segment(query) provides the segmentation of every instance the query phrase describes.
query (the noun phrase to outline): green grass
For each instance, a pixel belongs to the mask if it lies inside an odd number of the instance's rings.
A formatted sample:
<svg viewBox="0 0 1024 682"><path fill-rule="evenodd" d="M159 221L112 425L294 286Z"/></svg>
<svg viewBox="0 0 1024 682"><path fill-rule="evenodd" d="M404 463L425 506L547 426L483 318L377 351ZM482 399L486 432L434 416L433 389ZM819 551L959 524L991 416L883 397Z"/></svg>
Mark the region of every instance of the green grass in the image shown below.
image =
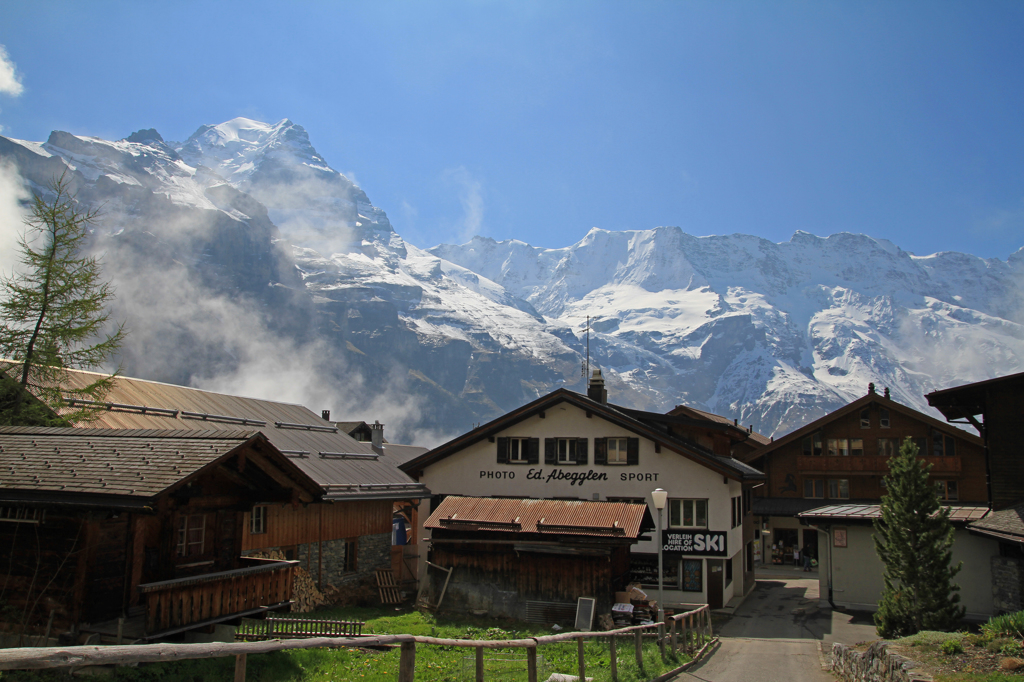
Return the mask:
<svg viewBox="0 0 1024 682"><path fill-rule="evenodd" d="M284 651L247 657L247 682L325 682L339 680L362 682L394 682L397 678L400 652L396 648L386 651L352 649L338 650L312 649ZM343 608L294 615L321 619L365 621L364 634L410 634L454 639L493 640L516 639L555 633L544 627L511 621L480 618L440 618L428 613L390 608ZM141 665L136 668L116 668L114 679L120 682L209 682L232 679L234 657ZM426 682L474 680L473 648L418 644L416 651L416 680ZM644 672L637 669L633 638L620 636L617 641L618 679L622 682L643 682L680 665L690 659L682 655L663 663L653 638L643 644ZM525 649L486 649L485 654L485 675L488 680L526 680ZM538 647L539 679L545 679L553 672L578 675L577 642L570 641ZM610 654L607 637L585 643L586 675L598 682L610 681ZM58 671L15 671L0 674L1 682L55 682L62 679Z"/></svg>

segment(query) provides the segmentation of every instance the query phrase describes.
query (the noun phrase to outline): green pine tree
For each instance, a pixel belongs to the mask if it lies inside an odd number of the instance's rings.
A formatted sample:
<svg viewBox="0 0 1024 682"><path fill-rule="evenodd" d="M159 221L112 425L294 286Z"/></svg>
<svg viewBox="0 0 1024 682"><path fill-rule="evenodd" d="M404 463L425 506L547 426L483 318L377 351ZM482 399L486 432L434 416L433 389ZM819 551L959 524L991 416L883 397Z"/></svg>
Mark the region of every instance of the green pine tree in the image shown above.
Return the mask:
<svg viewBox="0 0 1024 682"><path fill-rule="evenodd" d="M66 370L97 368L118 350L125 334L123 323L104 335L110 317L106 307L114 295L110 283L102 281L100 266L96 258L82 255L88 227L97 216L96 211L80 208L72 191L70 179L65 174L49 183L49 199L36 195L19 242L21 254L20 265L14 274L0 277L0 356L9 360L1 368L8 379L0 389L0 421L5 424L37 424L48 419L40 407L45 406L68 422L87 420L96 411L83 407L68 406L67 397L100 401L111 384L112 376L102 376L84 386L70 384Z"/></svg>
<svg viewBox="0 0 1024 682"><path fill-rule="evenodd" d="M964 608L959 605L959 587L951 581L961 569L962 563L951 568L951 551L954 539L954 530L949 519L949 509L941 506L937 492L927 479L931 466L918 459L918 447L908 437L902 445L899 454L889 460L889 473L884 480L887 490L881 504L881 518L875 521L874 541L877 553L884 565L883 592L874 618L879 636L886 638L904 637L923 630L952 630L963 616Z"/></svg>

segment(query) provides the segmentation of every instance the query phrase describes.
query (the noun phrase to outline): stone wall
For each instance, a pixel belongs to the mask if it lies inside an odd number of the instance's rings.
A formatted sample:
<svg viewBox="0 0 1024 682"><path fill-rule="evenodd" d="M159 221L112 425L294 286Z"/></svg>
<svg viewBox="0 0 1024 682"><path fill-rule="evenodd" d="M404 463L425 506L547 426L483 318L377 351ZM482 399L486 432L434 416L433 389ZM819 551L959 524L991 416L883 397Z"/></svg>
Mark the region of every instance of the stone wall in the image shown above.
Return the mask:
<svg viewBox="0 0 1024 682"><path fill-rule="evenodd" d="M375 579L374 571L379 568L390 568L391 533L362 536L357 539L356 572L345 572L347 548L347 540L343 539L322 542L322 578L323 586L332 585L339 587L349 582L360 581L367 576ZM296 557L304 568L308 563L311 576L316 580L318 575L318 543L298 545Z"/></svg>
<svg viewBox="0 0 1024 682"><path fill-rule="evenodd" d="M917 663L888 651L889 642L879 640L871 645L865 653L858 652L851 647L840 643L833 643L830 658L830 669L844 682L925 682L933 679L929 674L916 670Z"/></svg>
<svg viewBox="0 0 1024 682"><path fill-rule="evenodd" d="M1022 592L1024 592L1024 559L1014 557L992 556L991 561L991 567L993 602L996 613L1006 613L1024 610L1022 603Z"/></svg>

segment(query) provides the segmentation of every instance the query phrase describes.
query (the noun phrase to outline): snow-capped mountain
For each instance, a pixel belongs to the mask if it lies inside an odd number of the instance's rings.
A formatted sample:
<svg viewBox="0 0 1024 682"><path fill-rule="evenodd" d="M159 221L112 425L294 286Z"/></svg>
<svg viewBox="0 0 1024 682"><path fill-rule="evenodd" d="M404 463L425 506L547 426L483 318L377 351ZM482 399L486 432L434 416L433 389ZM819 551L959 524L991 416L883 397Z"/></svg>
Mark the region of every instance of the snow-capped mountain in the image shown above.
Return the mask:
<svg viewBox="0 0 1024 682"><path fill-rule="evenodd" d="M272 124L238 119L201 128L184 143L165 142L155 130L142 130L118 142L54 132L45 144L0 138L0 160L13 162L30 189L41 192L50 178L69 168L82 201L104 208L94 241L118 287L119 311L133 328L124 359L126 374L285 399L333 409L336 418L380 418L398 428L398 435L430 443L496 416L560 385L580 390L586 320L591 317L591 364L603 368L614 403L664 411L681 402L725 414L766 433L783 433L864 393L868 382L891 387L894 397L923 410L929 390L1015 371L1024 366L1024 249L1004 261L954 253L915 257L884 240L845 233L822 238L800 231L781 245L748 235L694 237L673 226L619 233L593 229L576 245L544 250L513 240L500 242L478 237L463 245L421 249L406 243L360 188L328 165L312 146L304 129L287 120Z"/></svg>

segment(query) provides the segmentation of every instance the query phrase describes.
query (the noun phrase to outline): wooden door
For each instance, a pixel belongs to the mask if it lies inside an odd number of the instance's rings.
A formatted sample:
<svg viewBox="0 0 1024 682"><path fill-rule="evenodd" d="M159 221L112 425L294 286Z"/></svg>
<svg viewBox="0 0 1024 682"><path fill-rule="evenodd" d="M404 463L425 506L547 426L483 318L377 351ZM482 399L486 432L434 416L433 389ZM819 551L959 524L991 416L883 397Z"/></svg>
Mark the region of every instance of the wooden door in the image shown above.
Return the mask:
<svg viewBox="0 0 1024 682"><path fill-rule="evenodd" d="M724 572L722 560L714 559L707 559L708 573L708 579L707 583L708 593L708 603L711 609L717 609L723 607Z"/></svg>

